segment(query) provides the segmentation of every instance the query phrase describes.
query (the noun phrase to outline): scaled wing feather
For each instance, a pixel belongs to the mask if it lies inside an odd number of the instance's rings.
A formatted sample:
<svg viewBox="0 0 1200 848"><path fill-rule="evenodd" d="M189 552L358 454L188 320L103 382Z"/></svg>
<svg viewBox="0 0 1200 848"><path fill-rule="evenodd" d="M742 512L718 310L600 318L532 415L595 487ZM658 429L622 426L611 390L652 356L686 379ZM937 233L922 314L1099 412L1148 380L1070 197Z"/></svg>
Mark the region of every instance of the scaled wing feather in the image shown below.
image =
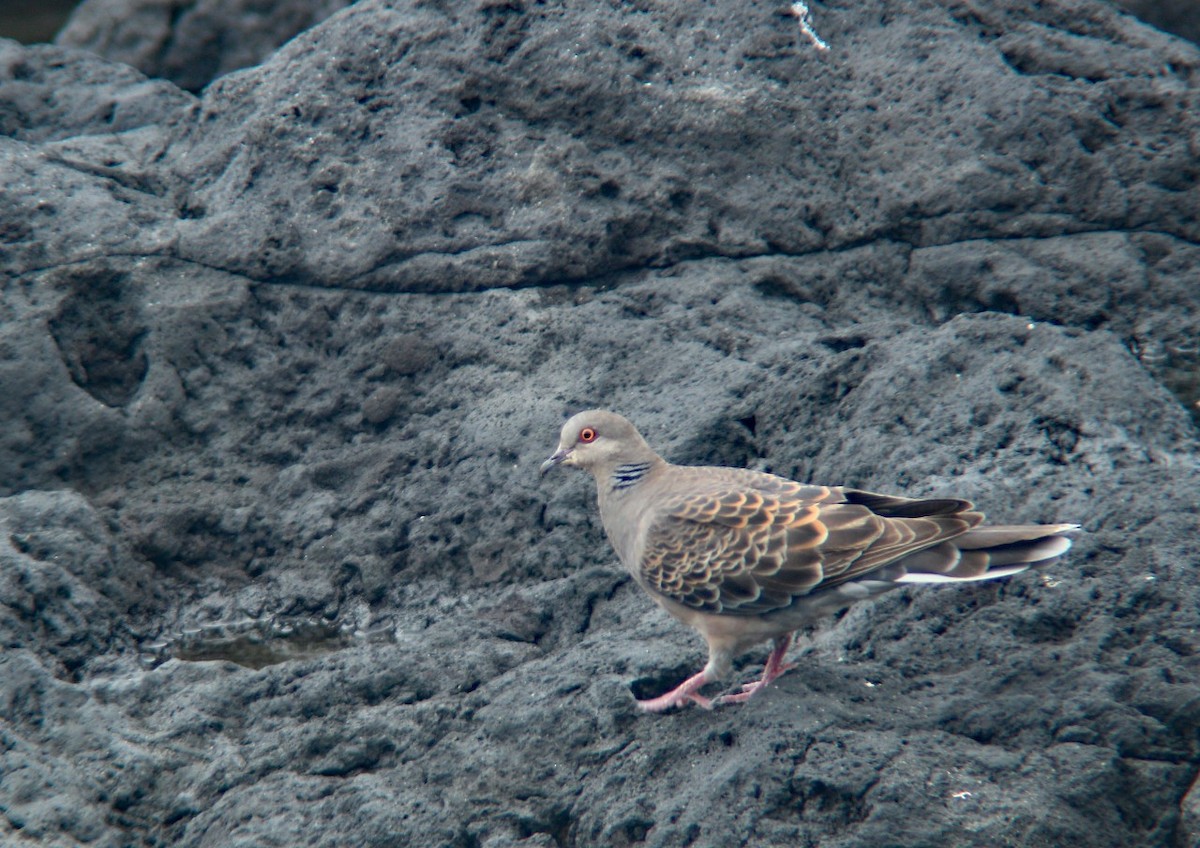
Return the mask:
<svg viewBox="0 0 1200 848"><path fill-rule="evenodd" d="M736 615L760 615L788 607L799 597L860 578L897 560L964 533L982 519L965 501L947 500L925 502L800 484L756 472L746 471L721 475L666 504L649 529L639 570L646 587L685 606L706 612ZM926 556L932 571L951 571L958 565L949 549L944 557Z"/></svg>

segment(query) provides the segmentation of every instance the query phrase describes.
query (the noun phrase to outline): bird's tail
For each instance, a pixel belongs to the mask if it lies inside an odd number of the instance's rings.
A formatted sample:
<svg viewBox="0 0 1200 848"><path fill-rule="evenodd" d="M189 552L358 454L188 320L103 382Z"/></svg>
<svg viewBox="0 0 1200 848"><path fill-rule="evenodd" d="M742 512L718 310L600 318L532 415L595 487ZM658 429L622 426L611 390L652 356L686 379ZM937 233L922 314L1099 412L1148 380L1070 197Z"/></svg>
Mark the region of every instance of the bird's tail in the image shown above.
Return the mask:
<svg viewBox="0 0 1200 848"><path fill-rule="evenodd" d="M1072 545L1071 533L1080 530L1077 524L1053 524L1049 525L984 525L976 527L958 536L904 557L892 565L902 567L904 573L891 576L893 581L903 583L940 583L988 580L1016 574L1032 567L1043 567L1055 563Z"/></svg>

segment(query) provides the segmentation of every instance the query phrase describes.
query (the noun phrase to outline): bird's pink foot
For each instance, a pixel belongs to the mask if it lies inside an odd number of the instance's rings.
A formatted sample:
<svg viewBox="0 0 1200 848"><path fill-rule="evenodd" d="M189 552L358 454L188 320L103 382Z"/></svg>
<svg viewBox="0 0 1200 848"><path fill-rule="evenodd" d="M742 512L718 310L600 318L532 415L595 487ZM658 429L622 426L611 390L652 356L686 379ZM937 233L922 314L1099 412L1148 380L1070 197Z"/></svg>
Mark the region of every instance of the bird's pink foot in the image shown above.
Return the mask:
<svg viewBox="0 0 1200 848"><path fill-rule="evenodd" d="M784 662L783 658L791 644L792 639L791 634L776 638L773 650L765 665L762 677L757 681L743 685L741 692L723 695L714 700L714 705L722 705L732 703L743 703L749 700L753 695L773 682L788 671L795 668L797 664Z"/></svg>
<svg viewBox="0 0 1200 848"><path fill-rule="evenodd" d="M744 684L741 692L737 693L722 695L715 699L715 704L719 706L730 704L736 704L745 703L765 685L761 680L750 683Z"/></svg>
<svg viewBox="0 0 1200 848"><path fill-rule="evenodd" d="M689 702L694 703L703 708L711 710L714 702L698 693L710 680L703 670L685 681L674 689L656 698L636 701L638 706L644 712L662 712L677 706L684 706Z"/></svg>
<svg viewBox="0 0 1200 848"><path fill-rule="evenodd" d="M747 701L756 693L769 685L786 671L796 668L794 664L787 664L779 668L777 673L769 676L764 673L763 677L756 681L742 685L742 691L737 693L723 695L713 700L716 706L733 703L743 703Z"/></svg>

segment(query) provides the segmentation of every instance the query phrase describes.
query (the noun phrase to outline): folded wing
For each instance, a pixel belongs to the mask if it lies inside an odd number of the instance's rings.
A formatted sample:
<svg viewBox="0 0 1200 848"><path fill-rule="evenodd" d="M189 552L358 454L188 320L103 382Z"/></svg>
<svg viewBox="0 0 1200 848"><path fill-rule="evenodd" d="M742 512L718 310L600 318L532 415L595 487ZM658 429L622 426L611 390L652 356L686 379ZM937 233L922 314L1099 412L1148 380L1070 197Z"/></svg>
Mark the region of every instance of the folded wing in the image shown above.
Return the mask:
<svg viewBox="0 0 1200 848"><path fill-rule="evenodd" d="M770 475L733 469L715 476L705 468L687 494L665 503L648 529L640 565L641 581L651 590L685 606L705 612L730 615L762 615L790 607L795 600L858 580L895 583L969 581L1002 577L1057 558L1072 544L1063 534L1077 528L1073 525L979 526L984 518L968 501L952 499L906 499L850 489L808 486Z"/></svg>

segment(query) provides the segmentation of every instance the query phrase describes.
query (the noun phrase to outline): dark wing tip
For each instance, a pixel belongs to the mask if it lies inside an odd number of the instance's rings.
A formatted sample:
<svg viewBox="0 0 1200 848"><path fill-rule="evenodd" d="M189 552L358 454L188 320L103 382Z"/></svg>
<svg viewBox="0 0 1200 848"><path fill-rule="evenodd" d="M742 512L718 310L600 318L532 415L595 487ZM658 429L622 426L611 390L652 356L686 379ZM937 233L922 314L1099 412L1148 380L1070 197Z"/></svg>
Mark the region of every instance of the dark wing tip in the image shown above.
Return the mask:
<svg viewBox="0 0 1200 848"><path fill-rule="evenodd" d="M844 489L843 494L847 503L859 504L866 507L879 516L891 518L918 518L945 515L973 515L973 502L961 499L914 499L898 497L851 489ZM979 521L984 517L979 513Z"/></svg>

